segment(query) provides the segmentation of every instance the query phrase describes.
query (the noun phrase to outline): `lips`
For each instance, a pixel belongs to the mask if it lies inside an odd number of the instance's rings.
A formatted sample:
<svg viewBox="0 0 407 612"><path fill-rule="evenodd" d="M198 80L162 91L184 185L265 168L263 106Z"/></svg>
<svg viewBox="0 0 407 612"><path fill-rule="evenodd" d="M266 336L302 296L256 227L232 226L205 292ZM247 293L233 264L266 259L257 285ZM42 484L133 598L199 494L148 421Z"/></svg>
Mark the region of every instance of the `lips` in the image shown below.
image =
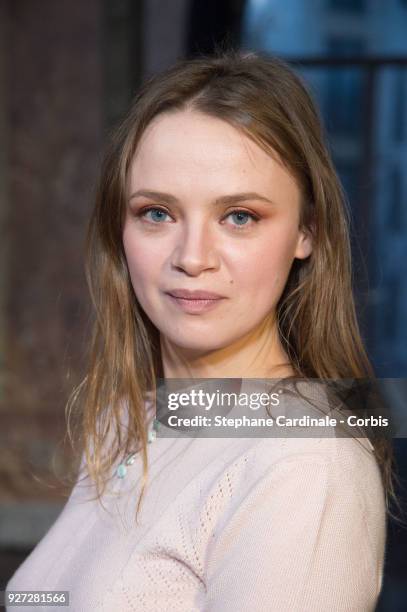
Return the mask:
<svg viewBox="0 0 407 612"><path fill-rule="evenodd" d="M218 300L223 298L224 296L216 293L202 290L194 290L194 291L183 289L175 289L166 292L173 297L189 300Z"/></svg>
<svg viewBox="0 0 407 612"><path fill-rule="evenodd" d="M166 292L168 299L180 310L189 315L202 315L216 308L224 301L224 297L214 293L200 290L194 291L189 291L178 289L170 292Z"/></svg>

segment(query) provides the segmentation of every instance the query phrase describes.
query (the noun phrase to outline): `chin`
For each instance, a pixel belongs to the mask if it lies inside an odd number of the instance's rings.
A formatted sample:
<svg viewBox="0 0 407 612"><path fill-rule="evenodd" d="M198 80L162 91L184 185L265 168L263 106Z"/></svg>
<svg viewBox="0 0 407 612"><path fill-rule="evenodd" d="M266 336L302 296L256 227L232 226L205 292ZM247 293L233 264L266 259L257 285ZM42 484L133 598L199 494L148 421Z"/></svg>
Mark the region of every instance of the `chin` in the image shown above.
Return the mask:
<svg viewBox="0 0 407 612"><path fill-rule="evenodd" d="M191 338L191 335L185 338L180 337L174 338L167 336L167 339L169 343L174 345L185 351L189 351L197 354L197 356L200 354L205 354L217 350L221 349L228 345L227 341L226 343L209 341L203 342L202 334L196 338Z"/></svg>

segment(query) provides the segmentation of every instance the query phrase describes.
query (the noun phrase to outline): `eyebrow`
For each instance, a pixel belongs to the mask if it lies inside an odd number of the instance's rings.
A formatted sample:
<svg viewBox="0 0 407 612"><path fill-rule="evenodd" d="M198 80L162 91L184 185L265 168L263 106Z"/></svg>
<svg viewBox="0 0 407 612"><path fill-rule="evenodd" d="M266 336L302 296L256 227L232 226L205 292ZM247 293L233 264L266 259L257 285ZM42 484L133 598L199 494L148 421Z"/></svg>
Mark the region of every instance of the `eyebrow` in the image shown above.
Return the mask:
<svg viewBox="0 0 407 612"><path fill-rule="evenodd" d="M229 204L234 204L240 202L251 200L258 200L266 202L272 205L276 203L272 201L264 196L255 192L242 192L244 193L239 193L221 196L214 200L214 205ZM129 200L141 196L166 202L172 204L176 204L180 202L176 197L170 194L163 192L151 190L139 189L130 196Z"/></svg>

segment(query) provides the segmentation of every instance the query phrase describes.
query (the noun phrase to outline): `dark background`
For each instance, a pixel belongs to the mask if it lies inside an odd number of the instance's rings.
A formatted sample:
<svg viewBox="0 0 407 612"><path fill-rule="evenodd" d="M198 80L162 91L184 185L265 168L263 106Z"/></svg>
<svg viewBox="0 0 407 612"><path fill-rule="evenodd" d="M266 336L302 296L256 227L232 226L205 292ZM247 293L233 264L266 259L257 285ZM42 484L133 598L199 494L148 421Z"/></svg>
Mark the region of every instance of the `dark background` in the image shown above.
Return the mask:
<svg viewBox="0 0 407 612"><path fill-rule="evenodd" d="M1 417L0 442L0 589L60 512L63 502L59 489L43 485L35 477L53 479L53 466L62 474L71 458L64 442L64 406L70 391L81 378L90 307L83 272L83 240L104 144L109 132L127 108L131 98L144 79L183 57L213 50L218 43L276 54L287 60L306 78L324 116L329 145L348 197L352 218L351 234L354 263L354 285L360 323L369 354L380 378L407 378L407 285L407 18L406 0L286 0L282 2L263 0L89 0L85 2L57 0L0 0L0 395ZM407 609L407 588L402 582L407 573L407 531L390 522L385 577L379 612ZM395 445L402 478L407 472L406 440L396 439Z"/></svg>

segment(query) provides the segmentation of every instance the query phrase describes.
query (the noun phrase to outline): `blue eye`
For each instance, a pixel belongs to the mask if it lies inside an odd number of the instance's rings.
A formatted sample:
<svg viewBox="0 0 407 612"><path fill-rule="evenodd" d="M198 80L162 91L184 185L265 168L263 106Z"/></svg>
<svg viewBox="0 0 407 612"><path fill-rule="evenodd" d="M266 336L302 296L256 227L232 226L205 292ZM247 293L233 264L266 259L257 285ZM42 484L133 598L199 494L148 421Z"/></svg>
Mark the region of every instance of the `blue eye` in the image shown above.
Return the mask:
<svg viewBox="0 0 407 612"><path fill-rule="evenodd" d="M247 223L245 223L249 217L250 216L248 212L242 211L235 211L231 213L227 216L231 216L235 215L235 220L237 220L237 224L239 225L243 225ZM242 218L243 216L243 220Z"/></svg>
<svg viewBox="0 0 407 612"><path fill-rule="evenodd" d="M236 229L243 228L252 224L248 224L247 221L249 219L255 222L259 220L257 216L247 211L241 210L236 210L229 213L227 217L235 216L237 222L235 226Z"/></svg>
<svg viewBox="0 0 407 612"><path fill-rule="evenodd" d="M141 216L146 216L148 212L149 214L151 211L152 215L150 219L155 222L159 222L163 220L168 213L164 210L160 208L155 207L151 207L140 212Z"/></svg>

